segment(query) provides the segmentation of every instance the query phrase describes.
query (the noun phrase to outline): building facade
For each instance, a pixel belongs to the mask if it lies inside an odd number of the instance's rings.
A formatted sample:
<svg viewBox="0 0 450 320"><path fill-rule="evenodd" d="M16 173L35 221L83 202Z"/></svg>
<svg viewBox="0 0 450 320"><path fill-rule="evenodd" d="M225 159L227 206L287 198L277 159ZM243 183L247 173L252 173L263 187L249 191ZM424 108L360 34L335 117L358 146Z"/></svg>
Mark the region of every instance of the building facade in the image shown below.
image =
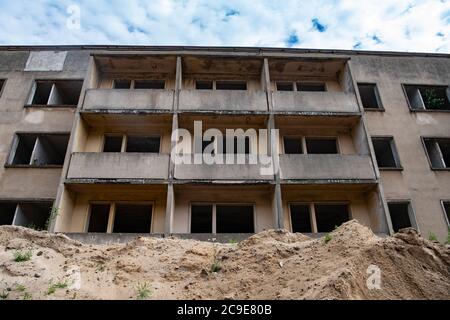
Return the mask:
<svg viewBox="0 0 450 320"><path fill-rule="evenodd" d="M404 227L413 226L427 236L432 233L442 240L446 238L449 226L450 200L450 55L376 52L254 48L158 47L63 47L0 47L0 163L4 164L0 169L0 224L12 224L68 233L106 234L150 233L157 234L246 234L276 228L311 234L325 234L349 219L355 219L380 234L391 234ZM217 158L208 163L201 153Z"/></svg>

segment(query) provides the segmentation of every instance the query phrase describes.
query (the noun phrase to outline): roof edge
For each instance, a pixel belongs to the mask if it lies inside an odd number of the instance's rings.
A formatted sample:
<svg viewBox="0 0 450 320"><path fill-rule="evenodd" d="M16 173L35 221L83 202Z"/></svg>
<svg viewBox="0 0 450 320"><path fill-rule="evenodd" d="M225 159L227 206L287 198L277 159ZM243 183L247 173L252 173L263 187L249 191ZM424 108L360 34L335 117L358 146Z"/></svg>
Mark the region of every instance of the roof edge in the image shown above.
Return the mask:
<svg viewBox="0 0 450 320"><path fill-rule="evenodd" d="M293 48L273 47L258 47L212 46L158 46L136 45L0 45L0 51L30 51L49 50L80 51L87 50L136 51L199 51L236 52L260 54L280 53L303 54L312 54L316 53L327 54L362 55L396 56L440 57L443 58L450 58L450 53L407 52L397 51L380 51L358 50L334 49Z"/></svg>

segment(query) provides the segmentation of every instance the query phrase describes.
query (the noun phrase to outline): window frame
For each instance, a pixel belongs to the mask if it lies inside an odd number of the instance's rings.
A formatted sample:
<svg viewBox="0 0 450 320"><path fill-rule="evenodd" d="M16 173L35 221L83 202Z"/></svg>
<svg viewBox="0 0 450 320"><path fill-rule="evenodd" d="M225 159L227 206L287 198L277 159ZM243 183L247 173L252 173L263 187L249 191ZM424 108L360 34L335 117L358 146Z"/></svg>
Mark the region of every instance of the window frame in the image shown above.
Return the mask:
<svg viewBox="0 0 450 320"><path fill-rule="evenodd" d="M390 135L373 135L375 136L370 136L370 143L372 144L374 155L374 161L376 164L378 169L382 171L403 171L404 169L402 165L397 146L395 140L394 136ZM394 160L398 166L394 167L380 167L377 161L376 157L375 148L373 145L373 139L390 139L390 145Z"/></svg>
<svg viewBox="0 0 450 320"><path fill-rule="evenodd" d="M307 139L325 140L329 139L333 139L336 141L336 145L337 153L334 154L337 155L342 155L341 150L341 148L339 136L325 136L309 135L305 135L307 136L303 136L302 143L304 143L303 150L303 154L308 155L308 154L315 155L329 155L327 154L317 154L309 153L307 149Z"/></svg>
<svg viewBox="0 0 450 320"><path fill-rule="evenodd" d="M206 202L198 201L189 201L188 224L188 230L189 234L192 234L191 230L192 210L193 205L212 205L212 234L217 234L217 220L216 209L217 205L230 206L252 206L253 212L253 225L254 233L258 232L257 231L257 225L256 202L218 202L210 201Z"/></svg>
<svg viewBox="0 0 450 320"><path fill-rule="evenodd" d="M441 207L444 215L444 218L447 223L447 227L450 229L450 221L447 215L447 213L445 207L445 205L447 202L450 206L450 199L444 199L440 200ZM450 215L450 211L448 214Z"/></svg>
<svg viewBox="0 0 450 320"><path fill-rule="evenodd" d="M77 108L83 93L84 79L80 78L66 78L60 79L56 78L51 78L47 79L43 78L33 78L31 84L31 86L28 93L25 104L24 103L24 108L36 108L43 109L47 108L58 109L75 109ZM81 82L81 86L80 93L77 104L73 105L61 104L50 105L48 104L32 104L36 90L38 82L45 82L52 83L52 87L49 95L49 99L56 83L61 82L66 82L68 81L77 81ZM1 97L1 92L0 95Z"/></svg>
<svg viewBox="0 0 450 320"><path fill-rule="evenodd" d="M381 96L378 84L377 82L357 82L356 86L357 86L358 91L358 95L361 102L362 109L366 111L375 111L384 112L385 110L383 102ZM359 85L373 85L374 87L374 91L377 102L379 106L378 108L372 107L364 107L359 88Z"/></svg>
<svg viewBox="0 0 450 320"><path fill-rule="evenodd" d="M406 86L415 86L420 87L424 86L437 87L447 87L447 91L449 91L450 89L450 85L448 84L425 84L407 83L403 83L401 84L405 99L406 99L408 108L410 112L437 112L450 113L450 110L440 110L426 109L425 104L424 105L424 109L413 109L407 93ZM449 101L450 104L450 97L446 97ZM423 98L421 94L421 98L423 101Z"/></svg>
<svg viewBox="0 0 450 320"><path fill-rule="evenodd" d="M347 222L353 219L353 215L351 201L347 200L341 200L343 201L335 200L328 201L291 201L287 202L288 207L289 223L289 231L293 232L292 222L291 209L291 205L308 205L309 207L311 227L312 232L307 234L311 234L320 235L328 233L326 232L318 232L317 227L316 214L315 205L346 205L347 207L349 220Z"/></svg>
<svg viewBox="0 0 450 320"><path fill-rule="evenodd" d="M70 132L36 132L34 131L26 132L19 131L14 133L12 141L10 145L9 151L4 166L6 168L28 168L47 169L62 168L66 159L68 149L70 141ZM44 165L22 164L13 164L12 161L17 151L17 148L20 140L19 135L35 135L39 136L54 135L63 135L68 136L68 144L64 158L64 162L60 165L50 164L52 165ZM37 138L34 144L33 149L30 157L32 158L37 141Z"/></svg>
<svg viewBox="0 0 450 320"><path fill-rule="evenodd" d="M415 229L419 232L420 232L419 226L418 225L414 208L411 199L387 199L386 202L387 207L389 216L389 222L392 227L393 232L395 233L393 226L391 217L391 213L389 209L389 204L401 204L408 203L408 213L411 225L411 227Z"/></svg>
<svg viewBox="0 0 450 320"><path fill-rule="evenodd" d="M151 215L149 235L154 233L155 205L155 200L147 201L125 201L121 200L115 201L109 201L93 200L89 201L85 212L84 225L84 232L88 233L89 224L90 220L91 212L91 205L100 204L110 204L110 210L108 220L107 231L100 234L116 234L112 231L114 230L114 226L116 211L116 204L143 205L147 205L152 206Z"/></svg>
<svg viewBox="0 0 450 320"><path fill-rule="evenodd" d="M423 148L431 170L436 171L450 171L450 163L448 167L441 168L437 167L434 167L429 154L428 155L428 150L426 146L425 140L449 140L450 143L450 137L446 136L447 137L439 136L422 136L420 137L422 144Z"/></svg>
<svg viewBox="0 0 450 320"><path fill-rule="evenodd" d="M5 89L8 79L4 78L0 78L0 82L3 81L3 83L1 87L0 88L0 98L2 97L5 90Z"/></svg>

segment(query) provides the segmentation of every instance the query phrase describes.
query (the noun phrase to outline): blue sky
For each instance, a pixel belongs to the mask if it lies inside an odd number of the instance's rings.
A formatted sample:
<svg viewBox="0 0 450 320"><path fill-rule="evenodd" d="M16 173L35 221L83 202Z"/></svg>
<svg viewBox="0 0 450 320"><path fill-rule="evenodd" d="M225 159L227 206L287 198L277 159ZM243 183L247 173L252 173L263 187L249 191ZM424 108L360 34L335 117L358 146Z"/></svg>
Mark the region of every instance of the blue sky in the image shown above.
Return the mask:
<svg viewBox="0 0 450 320"><path fill-rule="evenodd" d="M268 1L264 0L154 0L150 1L136 0L81 0L77 1L59 0L0 0L0 45L86 44L102 44L240 46L255 46L342 49L412 51L450 53L450 0L317 0L313 1L299 0ZM79 29L77 22L79 8Z"/></svg>

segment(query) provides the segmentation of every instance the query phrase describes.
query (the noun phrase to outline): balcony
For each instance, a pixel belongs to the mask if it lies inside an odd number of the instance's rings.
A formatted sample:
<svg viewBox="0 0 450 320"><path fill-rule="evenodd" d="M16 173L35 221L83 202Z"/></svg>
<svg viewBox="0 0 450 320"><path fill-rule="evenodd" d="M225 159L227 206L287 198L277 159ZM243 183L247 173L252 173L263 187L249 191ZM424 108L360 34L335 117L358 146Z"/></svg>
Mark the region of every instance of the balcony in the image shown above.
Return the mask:
<svg viewBox="0 0 450 320"><path fill-rule="evenodd" d="M371 160L369 156L357 155L318 154L282 154L280 157L280 175L282 179L289 180L328 180L332 179L341 180L374 180L375 176Z"/></svg>
<svg viewBox="0 0 450 320"><path fill-rule="evenodd" d="M107 179L109 180L122 179L126 180L131 179L167 179L168 175L169 155L165 154L143 153L93 153L73 153L71 157L70 164L67 176L68 179Z"/></svg>
<svg viewBox="0 0 450 320"><path fill-rule="evenodd" d="M250 91L244 90L240 91L226 90L181 90L179 101L179 109L185 111L227 111L231 112L248 111L257 111L264 112L268 110L266 94L264 91Z"/></svg>
<svg viewBox="0 0 450 320"><path fill-rule="evenodd" d="M210 165L205 163L201 164L194 164L192 159L192 164L180 164L176 165L174 175L176 179L185 180L241 180L253 180L251 181L260 180L269 180L273 179L273 175L268 175L262 174L261 169L264 167L260 164L249 164L247 159L246 164L214 164Z"/></svg>
<svg viewBox="0 0 450 320"><path fill-rule="evenodd" d="M274 104L274 110L281 112L325 112L348 113L355 113L359 112L356 98L354 94L342 92L285 92L279 91L281 92L273 92Z"/></svg>
<svg viewBox="0 0 450 320"><path fill-rule="evenodd" d="M106 109L115 110L171 110L173 105L174 90L144 89L135 90L125 89L92 89L87 90L83 108L85 110L102 110Z"/></svg>

